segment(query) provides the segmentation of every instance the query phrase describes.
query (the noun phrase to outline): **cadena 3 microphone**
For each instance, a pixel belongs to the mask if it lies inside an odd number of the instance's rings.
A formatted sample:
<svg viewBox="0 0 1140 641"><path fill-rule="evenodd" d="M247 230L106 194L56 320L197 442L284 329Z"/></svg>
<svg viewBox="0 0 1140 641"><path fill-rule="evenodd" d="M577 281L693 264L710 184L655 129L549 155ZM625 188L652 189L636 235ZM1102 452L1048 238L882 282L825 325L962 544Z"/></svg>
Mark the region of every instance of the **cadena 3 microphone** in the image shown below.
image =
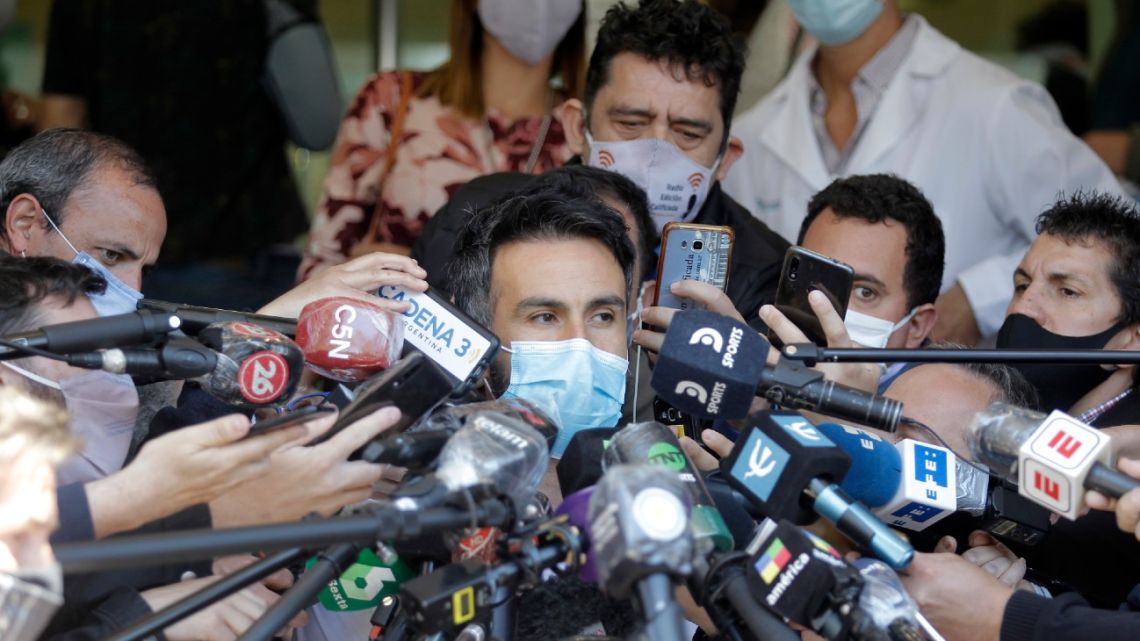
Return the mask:
<svg viewBox="0 0 1140 641"><path fill-rule="evenodd" d="M818 430L804 417L795 413L771 412L756 415L750 428L738 438L730 455L721 462L721 471L731 485L755 504L762 514L774 519L785 518L801 524L813 521L816 514L832 522L845 536L897 569L905 568L913 558L914 550L862 505L853 501L836 483L842 481L851 466L851 457Z"/></svg>
<svg viewBox="0 0 1140 641"><path fill-rule="evenodd" d="M988 465L996 473L1018 484L1020 494L1071 520L1076 519L1084 508L1084 489L1093 489L1111 497L1118 497L1140 486L1140 481L1123 474L1113 468L1114 454L1109 436L1059 411L1055 411L1047 416L999 403L995 403L977 415L967 432L967 441L975 458Z"/></svg>
<svg viewBox="0 0 1140 641"><path fill-rule="evenodd" d="M139 311L129 313L44 326L35 330L0 337L5 341L58 354L84 353L102 349L145 345L179 328L181 320L174 314ZM0 358L13 358L23 356L19 351L6 347L0 347Z"/></svg>
<svg viewBox="0 0 1140 641"><path fill-rule="evenodd" d="M914 531L921 531L953 513L957 506L957 468L955 455L947 449L907 439L893 445L874 433L832 423L824 423L817 426L819 431L851 456L852 465L839 487L864 504L887 524Z"/></svg>
<svg viewBox="0 0 1140 641"><path fill-rule="evenodd" d="M359 382L388 367L399 358L403 345L404 325L398 315L370 302L347 297L331 297L310 302L299 313L296 330L296 341L303 351L306 365L323 376L343 382Z"/></svg>
<svg viewBox="0 0 1140 641"><path fill-rule="evenodd" d="M897 401L825 380L820 372L784 362L771 369L764 364L771 347L766 340L745 324L713 312L691 310L675 313L668 329L654 369L651 385L660 397L684 412L711 419L733 419L745 417L757 392L787 408L805 409L844 420L894 432L901 417L902 405Z"/></svg>
<svg viewBox="0 0 1140 641"><path fill-rule="evenodd" d="M595 560L599 581L607 595L620 600L636 596L646 622L646 638L667 641L679 641L684 638L681 613L673 594L673 585L691 574L694 551L689 518L692 509L678 475L655 465L643 464L621 464L608 468L589 501L591 553Z"/></svg>

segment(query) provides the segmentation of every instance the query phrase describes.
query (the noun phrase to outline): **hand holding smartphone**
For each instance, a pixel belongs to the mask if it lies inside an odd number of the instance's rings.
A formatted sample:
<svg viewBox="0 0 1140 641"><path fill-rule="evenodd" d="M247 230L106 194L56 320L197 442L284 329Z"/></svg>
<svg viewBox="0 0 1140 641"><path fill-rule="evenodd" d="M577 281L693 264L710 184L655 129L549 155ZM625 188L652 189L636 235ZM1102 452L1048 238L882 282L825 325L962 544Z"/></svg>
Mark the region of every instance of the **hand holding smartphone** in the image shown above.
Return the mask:
<svg viewBox="0 0 1140 641"><path fill-rule="evenodd" d="M696 280L710 284L723 291L727 287L734 241L734 231L728 226L693 224L672 222L665 225L662 236L660 257L657 272L657 286L653 305L683 310L700 308L693 300L678 297L670 292L671 284L684 280Z"/></svg>
<svg viewBox="0 0 1140 641"><path fill-rule="evenodd" d="M808 300L808 294L813 290L819 290L827 297L841 318L845 316L853 281L853 268L845 263L817 253L799 246L791 246L786 252L775 300L775 307L804 333L814 344L826 346L827 340L819 321ZM784 343L769 329L767 337L774 347L780 348Z"/></svg>

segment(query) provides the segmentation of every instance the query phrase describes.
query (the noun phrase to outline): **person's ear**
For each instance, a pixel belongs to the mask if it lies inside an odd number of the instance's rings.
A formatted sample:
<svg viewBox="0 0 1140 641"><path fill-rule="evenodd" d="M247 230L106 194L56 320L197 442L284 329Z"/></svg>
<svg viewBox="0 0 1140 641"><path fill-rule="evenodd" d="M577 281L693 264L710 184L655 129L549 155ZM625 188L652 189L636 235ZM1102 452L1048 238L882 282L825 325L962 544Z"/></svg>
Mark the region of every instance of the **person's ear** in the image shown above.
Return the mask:
<svg viewBox="0 0 1140 641"><path fill-rule="evenodd" d="M585 126L585 108L580 99L568 99L562 106L562 122L567 148L575 155L582 155L586 153Z"/></svg>
<svg viewBox="0 0 1140 641"><path fill-rule="evenodd" d="M1107 342L1104 349L1109 350L1117 350L1140 351L1140 324L1133 324L1122 329ZM1114 365L1118 369L1132 369L1136 364L1128 363Z"/></svg>
<svg viewBox="0 0 1140 641"><path fill-rule="evenodd" d="M35 197L27 193L23 193L16 196L5 211L4 229L10 253L14 255L22 255L28 251L29 247L37 245L36 240L44 235L41 205Z"/></svg>
<svg viewBox="0 0 1140 641"><path fill-rule="evenodd" d="M730 136L727 143L721 163L715 176L716 181L722 181L726 177L729 170L732 166L744 153L744 145L740 138L734 136Z"/></svg>
<svg viewBox="0 0 1140 641"><path fill-rule="evenodd" d="M928 303L918 307L914 315L906 326L907 333L905 347L909 349L915 349L921 347L922 343L929 337L934 328L937 321L938 313L934 305Z"/></svg>

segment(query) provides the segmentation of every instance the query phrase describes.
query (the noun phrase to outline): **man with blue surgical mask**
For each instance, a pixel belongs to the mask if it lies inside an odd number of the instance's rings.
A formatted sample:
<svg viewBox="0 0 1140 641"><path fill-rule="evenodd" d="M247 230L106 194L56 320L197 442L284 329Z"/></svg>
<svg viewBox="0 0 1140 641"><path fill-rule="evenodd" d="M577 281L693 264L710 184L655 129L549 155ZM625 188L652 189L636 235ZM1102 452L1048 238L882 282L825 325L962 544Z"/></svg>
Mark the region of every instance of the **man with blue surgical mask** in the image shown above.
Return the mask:
<svg viewBox="0 0 1140 641"><path fill-rule="evenodd" d="M944 263L944 238L941 224L930 203L917 188L901 178L883 174L838 179L812 197L797 239L801 246L853 266L854 277L844 322L849 338L860 345L876 348L918 348L925 344L936 323L937 311L934 304L938 296ZM899 363L887 366L879 384L882 391L906 365Z"/></svg>
<svg viewBox="0 0 1140 641"><path fill-rule="evenodd" d="M1027 81L967 51L915 14L902 15L898 0L788 0L803 30L818 42L799 57L782 83L738 119L733 131L750 150L724 179L725 190L776 231L791 237L801 226L807 201L835 178L859 174L893 173L911 182L929 198L942 220L946 242L946 257L934 337L970 345L999 330L1012 289L1007 278L1034 237L1034 219L1060 192L1073 193L1082 189L1121 193L1116 179L1100 159L1066 128L1052 99L1041 86Z"/></svg>

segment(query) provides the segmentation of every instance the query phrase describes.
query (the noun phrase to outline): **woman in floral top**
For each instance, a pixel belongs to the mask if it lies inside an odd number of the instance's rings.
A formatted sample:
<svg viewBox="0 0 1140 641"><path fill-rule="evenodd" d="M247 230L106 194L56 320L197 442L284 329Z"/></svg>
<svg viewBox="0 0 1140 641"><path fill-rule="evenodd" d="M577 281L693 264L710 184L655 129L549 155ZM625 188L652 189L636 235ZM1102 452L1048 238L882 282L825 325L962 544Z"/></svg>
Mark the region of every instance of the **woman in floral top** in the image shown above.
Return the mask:
<svg viewBox="0 0 1140 641"><path fill-rule="evenodd" d="M322 269L375 250L407 254L426 222L461 185L478 176L503 171L538 173L561 165L569 158L558 106L567 98L580 97L585 72L583 0L453 0L450 33L452 60L430 73L386 72L372 76L357 95L343 120L299 275L302 281ZM553 77L561 78L561 89L552 88Z"/></svg>

